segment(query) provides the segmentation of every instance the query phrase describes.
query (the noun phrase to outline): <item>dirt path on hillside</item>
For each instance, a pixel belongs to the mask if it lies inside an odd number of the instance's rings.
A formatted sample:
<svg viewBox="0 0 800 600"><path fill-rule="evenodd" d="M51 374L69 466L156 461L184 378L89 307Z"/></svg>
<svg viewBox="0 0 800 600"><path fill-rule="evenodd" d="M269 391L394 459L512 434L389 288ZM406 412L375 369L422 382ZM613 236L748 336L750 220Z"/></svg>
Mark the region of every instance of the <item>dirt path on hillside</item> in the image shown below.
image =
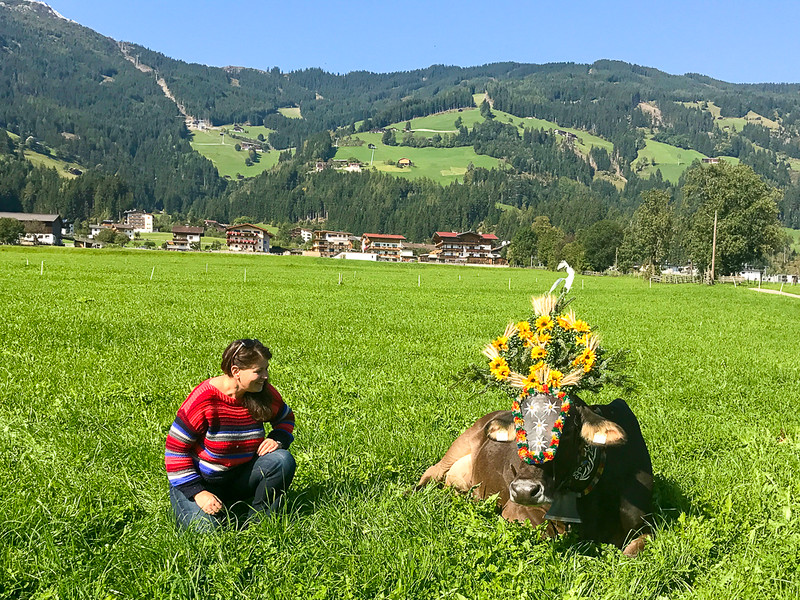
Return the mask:
<svg viewBox="0 0 800 600"><path fill-rule="evenodd" d="M754 291L772 294L787 296L800 299L800 295L781 291L777 290L762 288L748 288Z"/></svg>
<svg viewBox="0 0 800 600"><path fill-rule="evenodd" d="M156 74L156 82L162 89L166 97L176 105L179 111L186 121L187 128L193 128L193 124L196 119L192 116L188 114L184 106L178 102L167 85L165 79ZM118 46L125 59L132 63L137 69L144 73L151 73L155 71L152 68L138 61L138 57L131 56L126 43L120 42Z"/></svg>

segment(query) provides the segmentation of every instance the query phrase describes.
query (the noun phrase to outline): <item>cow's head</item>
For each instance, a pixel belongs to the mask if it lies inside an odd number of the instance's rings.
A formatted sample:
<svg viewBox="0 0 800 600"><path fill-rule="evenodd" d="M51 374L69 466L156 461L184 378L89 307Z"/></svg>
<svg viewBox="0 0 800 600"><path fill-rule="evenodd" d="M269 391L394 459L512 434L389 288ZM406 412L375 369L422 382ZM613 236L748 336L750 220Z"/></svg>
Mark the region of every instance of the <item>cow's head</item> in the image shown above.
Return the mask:
<svg viewBox="0 0 800 600"><path fill-rule="evenodd" d="M581 400L573 396L568 414L552 414L546 419L525 417L526 428L531 452L537 453L540 434L549 442L554 423L560 415L564 421L557 447L549 456L534 464L522 459L517 449L517 433L513 420L506 418L494 419L487 424L485 431L487 438L513 445L515 451L504 453L511 465L496 465L504 470L509 469L509 496L512 501L524 505L534 505L551 502L556 491L569 484L576 470L580 467L587 448L594 447L602 448L624 444L626 440L626 433L619 425L600 416ZM539 397L539 401L555 403L559 408L561 403L552 396ZM530 404L523 401L521 408L524 416Z"/></svg>

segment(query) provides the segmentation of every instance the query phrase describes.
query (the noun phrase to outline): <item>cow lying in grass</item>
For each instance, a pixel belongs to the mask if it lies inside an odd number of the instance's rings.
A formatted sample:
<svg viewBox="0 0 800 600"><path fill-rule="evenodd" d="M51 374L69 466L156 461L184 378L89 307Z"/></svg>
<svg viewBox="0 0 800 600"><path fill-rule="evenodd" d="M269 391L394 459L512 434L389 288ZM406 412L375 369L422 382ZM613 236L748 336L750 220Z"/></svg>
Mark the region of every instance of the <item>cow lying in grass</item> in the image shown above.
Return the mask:
<svg viewBox="0 0 800 600"><path fill-rule="evenodd" d="M502 516L506 519L523 522L527 520L536 526L548 519L547 532L551 536L564 531L563 522L572 522L583 539L616 545L627 556L634 556L643 548L647 538L646 516L650 513L653 481L650 457L636 418L623 400L618 399L607 405L590 406L574 398L572 407L565 421L558 449L553 459L540 465L529 464L520 458L515 440L515 427L511 411L497 411L483 417L456 439L442 459L424 473L417 485L417 489L431 482L440 482L465 492L474 489L474 493L480 500L497 494Z"/></svg>

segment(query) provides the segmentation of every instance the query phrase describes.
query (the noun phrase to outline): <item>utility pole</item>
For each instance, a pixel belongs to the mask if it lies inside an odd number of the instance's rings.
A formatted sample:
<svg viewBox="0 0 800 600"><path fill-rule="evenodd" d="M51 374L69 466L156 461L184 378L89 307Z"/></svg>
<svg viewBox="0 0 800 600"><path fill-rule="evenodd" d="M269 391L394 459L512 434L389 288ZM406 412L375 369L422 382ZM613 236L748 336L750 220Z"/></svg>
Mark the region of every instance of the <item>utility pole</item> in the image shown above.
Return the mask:
<svg viewBox="0 0 800 600"><path fill-rule="evenodd" d="M716 247L717 225L717 217L718 211L715 211L714 224L713 228L712 249L711 274L711 284L715 283L714 282L715 274L715 255Z"/></svg>

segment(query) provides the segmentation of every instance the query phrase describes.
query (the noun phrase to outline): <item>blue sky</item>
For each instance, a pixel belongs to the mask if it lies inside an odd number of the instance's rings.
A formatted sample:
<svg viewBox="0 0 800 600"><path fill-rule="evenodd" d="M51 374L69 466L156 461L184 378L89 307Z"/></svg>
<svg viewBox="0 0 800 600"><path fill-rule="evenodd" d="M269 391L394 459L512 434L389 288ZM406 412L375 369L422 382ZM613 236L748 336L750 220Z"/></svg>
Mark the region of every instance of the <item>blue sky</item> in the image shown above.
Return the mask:
<svg viewBox="0 0 800 600"><path fill-rule="evenodd" d="M707 0L659 2L616 0L443 1L287 0L136 0L48 0L48 4L63 15L114 39L136 42L174 58L215 66L233 65L267 69L277 65L283 72L315 66L337 74L357 70L385 72L422 68L434 64L469 66L501 61L541 63L566 61L589 63L605 57L657 68L675 75L693 71L731 82L800 82L800 2L765 0L753 2Z"/></svg>

